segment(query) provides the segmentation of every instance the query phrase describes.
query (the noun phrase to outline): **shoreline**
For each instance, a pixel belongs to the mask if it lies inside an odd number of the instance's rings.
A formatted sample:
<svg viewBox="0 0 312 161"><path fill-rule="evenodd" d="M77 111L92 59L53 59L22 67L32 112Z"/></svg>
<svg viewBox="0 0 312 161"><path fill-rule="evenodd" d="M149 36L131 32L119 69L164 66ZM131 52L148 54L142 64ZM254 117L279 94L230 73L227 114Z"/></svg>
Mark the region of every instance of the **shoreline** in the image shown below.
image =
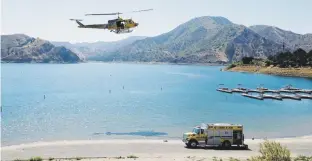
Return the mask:
<svg viewBox="0 0 312 161"><path fill-rule="evenodd" d="M228 64L210 63L179 63L161 62L143 62L125 61L119 61L121 62L114 61L116 62L110 61L84 61L86 62L68 63L35 63L37 62L33 63L23 62L19 63L13 62L2 62L0 63L7 64L58 64L62 65L69 64L82 64L93 63L97 63L102 64L100 63L107 64L139 64L156 65L179 65L196 66L225 66Z"/></svg>
<svg viewBox="0 0 312 161"><path fill-rule="evenodd" d="M84 145L93 144L114 143L121 144L126 142L129 143L150 143L148 144L159 143L164 142L168 144L178 144L183 143L181 139L156 139L152 138L154 139L103 139L95 140L97 139L91 140L66 140L46 141L38 141L29 143L25 143L10 145L0 147L5 150L10 149L28 148L33 147L55 146L70 145ZM302 141L306 139L308 139L311 143L312 141L312 135L306 135L302 136L286 137L271 138L267 138L267 140L273 140L285 142L286 141ZM245 139L245 141L261 141L259 142L266 140L263 138L255 138L254 140L250 139ZM166 140L167 142L163 141Z"/></svg>
<svg viewBox="0 0 312 161"><path fill-rule="evenodd" d="M173 143L178 143L182 142L181 139L173 138L107 138L103 139L95 139L67 140L61 140L41 141L37 141L22 143L15 144L9 145L5 145L1 144L1 148L14 148L23 147L21 148L27 147L48 146L62 145L63 144L69 145L90 144L100 144L104 143L123 142L136 143L140 143L144 142L149 143L163 142L164 140L169 141ZM257 138L259 137L254 138L254 140L266 140L264 139L271 140L279 140L300 139L312 139L312 134L308 134L308 135L297 136L273 137ZM245 138L245 141L249 141L253 139L251 138Z"/></svg>
<svg viewBox="0 0 312 161"><path fill-rule="evenodd" d="M235 72L252 73L258 73L278 76L291 77L310 78L312 78L312 69L311 67L293 68L288 68L270 67L260 67L252 65L248 65L244 66L240 65L229 69L224 68L223 71Z"/></svg>
<svg viewBox="0 0 312 161"><path fill-rule="evenodd" d="M56 158L62 160L68 160L68 158L75 160L79 160L77 158L89 160L112 160L116 159L131 160L135 159L126 157L132 155L138 157L136 160L148 160L152 161L165 160L180 160L187 161L205 159L203 160L211 161L215 157L226 159L233 158L245 159L259 154L259 144L266 140L262 139L245 139L245 143L249 145L249 150L218 150L211 148L204 148L190 149L186 148L182 140L167 140L166 142L162 140L137 139L135 140L112 139L110 140L79 140L67 141L41 142L36 142L28 144L24 144L1 147L2 160L27 159L37 156L41 157L44 159L48 160L48 158ZM272 141L276 141L287 147L292 153L292 156L305 155L312 156L312 136L301 136L303 137L271 139L266 139Z"/></svg>

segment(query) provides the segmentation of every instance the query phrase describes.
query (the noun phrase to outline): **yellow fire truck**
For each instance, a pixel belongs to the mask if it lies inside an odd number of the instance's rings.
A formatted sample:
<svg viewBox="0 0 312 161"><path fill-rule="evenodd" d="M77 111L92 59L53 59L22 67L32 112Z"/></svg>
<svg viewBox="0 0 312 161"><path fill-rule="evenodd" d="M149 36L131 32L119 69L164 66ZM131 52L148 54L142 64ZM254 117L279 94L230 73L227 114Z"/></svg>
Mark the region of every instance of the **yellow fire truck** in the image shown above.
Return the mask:
<svg viewBox="0 0 312 161"><path fill-rule="evenodd" d="M194 127L193 131L191 132L184 133L182 141L185 143L188 148L195 148L198 146L212 146L221 147L227 149L231 148L234 144L234 146L243 148L248 149L248 145L244 144L244 139L243 126L239 124L219 123L209 123L207 124L203 123L199 126Z"/></svg>

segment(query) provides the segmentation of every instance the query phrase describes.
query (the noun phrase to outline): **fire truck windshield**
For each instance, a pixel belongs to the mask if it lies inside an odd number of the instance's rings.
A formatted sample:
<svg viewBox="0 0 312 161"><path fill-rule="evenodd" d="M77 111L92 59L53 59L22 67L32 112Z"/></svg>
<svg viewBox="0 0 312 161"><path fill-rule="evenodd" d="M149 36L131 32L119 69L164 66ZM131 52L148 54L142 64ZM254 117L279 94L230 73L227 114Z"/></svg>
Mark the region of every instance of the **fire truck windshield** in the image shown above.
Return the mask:
<svg viewBox="0 0 312 161"><path fill-rule="evenodd" d="M198 128L194 128L192 132L198 134L200 133L200 129Z"/></svg>

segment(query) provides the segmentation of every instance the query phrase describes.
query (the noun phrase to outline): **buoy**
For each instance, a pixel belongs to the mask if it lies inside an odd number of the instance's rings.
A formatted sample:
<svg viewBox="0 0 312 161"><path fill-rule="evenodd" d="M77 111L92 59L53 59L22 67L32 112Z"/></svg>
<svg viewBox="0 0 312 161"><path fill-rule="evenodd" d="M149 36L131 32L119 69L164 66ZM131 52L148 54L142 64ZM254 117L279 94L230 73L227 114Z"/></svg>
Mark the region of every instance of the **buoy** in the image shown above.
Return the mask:
<svg viewBox="0 0 312 161"><path fill-rule="evenodd" d="M44 94L44 100L46 98Z"/></svg>

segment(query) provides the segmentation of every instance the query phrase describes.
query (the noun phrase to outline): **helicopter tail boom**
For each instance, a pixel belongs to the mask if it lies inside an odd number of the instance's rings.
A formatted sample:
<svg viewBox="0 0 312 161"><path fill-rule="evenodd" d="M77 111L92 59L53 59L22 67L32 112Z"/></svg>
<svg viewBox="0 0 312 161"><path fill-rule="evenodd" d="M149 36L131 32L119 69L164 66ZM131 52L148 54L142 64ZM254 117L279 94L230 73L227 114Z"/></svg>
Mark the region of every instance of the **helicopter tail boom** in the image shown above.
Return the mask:
<svg viewBox="0 0 312 161"><path fill-rule="evenodd" d="M80 19L71 19L69 20L75 21L76 21L76 22L79 26L80 27L84 27L86 26L79 21L83 21Z"/></svg>

